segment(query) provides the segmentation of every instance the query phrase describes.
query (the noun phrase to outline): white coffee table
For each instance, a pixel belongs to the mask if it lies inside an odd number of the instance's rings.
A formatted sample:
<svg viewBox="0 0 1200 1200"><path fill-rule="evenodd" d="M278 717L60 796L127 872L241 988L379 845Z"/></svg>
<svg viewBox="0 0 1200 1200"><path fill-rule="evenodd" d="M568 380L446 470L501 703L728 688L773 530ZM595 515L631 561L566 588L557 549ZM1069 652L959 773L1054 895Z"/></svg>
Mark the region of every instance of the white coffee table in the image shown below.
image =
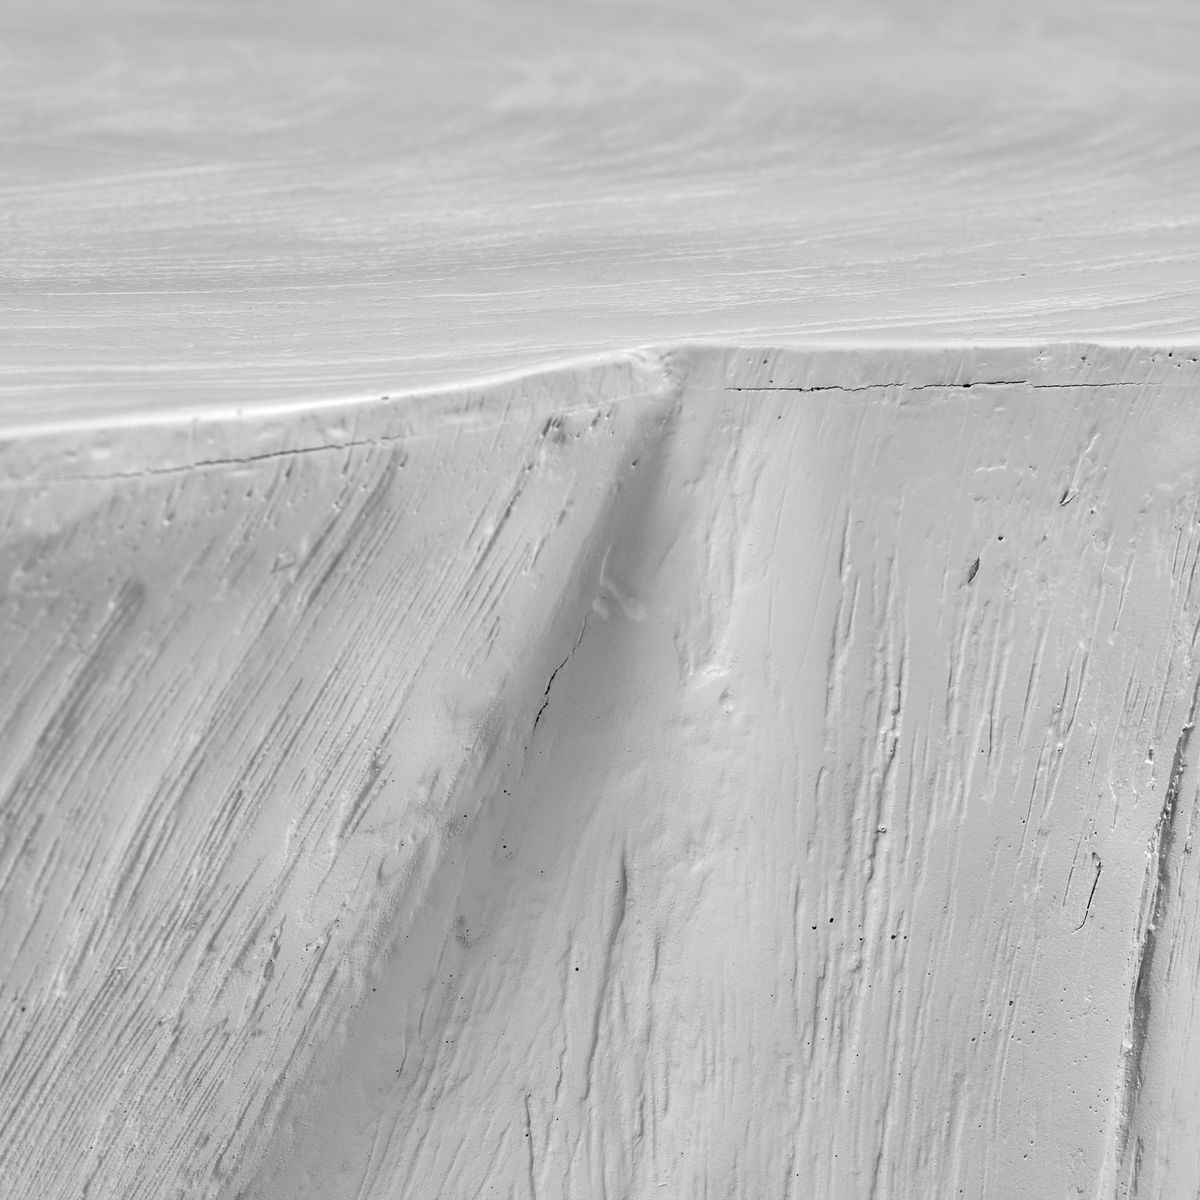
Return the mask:
<svg viewBox="0 0 1200 1200"><path fill-rule="evenodd" d="M1192 862L1200 586L1200 9L1180 3L748 4L261 2L9 0L0 28L0 1194L13 1200L768 1197L1193 1197L1200 1186L1200 882Z"/></svg>

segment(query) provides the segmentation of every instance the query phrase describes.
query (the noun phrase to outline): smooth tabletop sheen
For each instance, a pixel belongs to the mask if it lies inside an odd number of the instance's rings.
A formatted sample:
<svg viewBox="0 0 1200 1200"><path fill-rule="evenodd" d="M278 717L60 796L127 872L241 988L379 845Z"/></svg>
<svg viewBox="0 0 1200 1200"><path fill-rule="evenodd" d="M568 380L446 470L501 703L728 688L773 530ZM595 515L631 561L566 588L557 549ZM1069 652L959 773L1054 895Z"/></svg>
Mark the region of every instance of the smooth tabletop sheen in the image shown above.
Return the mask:
<svg viewBox="0 0 1200 1200"><path fill-rule="evenodd" d="M784 3L422 0L252 1L10 0L0 13L0 264L0 431L226 406L378 395L671 340L708 338L790 344L1045 342L1076 339L1148 345L1197 341L1200 323L1200 8L1186 0Z"/></svg>

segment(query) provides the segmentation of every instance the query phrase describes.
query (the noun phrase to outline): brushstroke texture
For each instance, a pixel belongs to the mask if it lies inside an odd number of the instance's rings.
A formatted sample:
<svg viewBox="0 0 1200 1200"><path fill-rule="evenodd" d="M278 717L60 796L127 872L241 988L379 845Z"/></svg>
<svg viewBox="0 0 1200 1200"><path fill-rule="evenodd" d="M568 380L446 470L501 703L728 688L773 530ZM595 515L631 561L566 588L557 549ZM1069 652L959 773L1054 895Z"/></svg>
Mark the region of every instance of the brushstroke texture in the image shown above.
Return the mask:
<svg viewBox="0 0 1200 1200"><path fill-rule="evenodd" d="M413 1195L630 1196L1065 1195L1174 1198L1196 1190L1193 968L1198 900L1189 865L1197 811L1187 740L1195 716L1200 415L1193 353L1069 347L852 354L695 346L442 395L214 428L230 444L218 456L186 425L148 433L143 454L176 458L170 472L140 470L135 438L98 463L71 454L63 433L22 449L49 478L4 491L3 971L0 975L0 1170L18 1200L176 1195L255 1200Z"/></svg>

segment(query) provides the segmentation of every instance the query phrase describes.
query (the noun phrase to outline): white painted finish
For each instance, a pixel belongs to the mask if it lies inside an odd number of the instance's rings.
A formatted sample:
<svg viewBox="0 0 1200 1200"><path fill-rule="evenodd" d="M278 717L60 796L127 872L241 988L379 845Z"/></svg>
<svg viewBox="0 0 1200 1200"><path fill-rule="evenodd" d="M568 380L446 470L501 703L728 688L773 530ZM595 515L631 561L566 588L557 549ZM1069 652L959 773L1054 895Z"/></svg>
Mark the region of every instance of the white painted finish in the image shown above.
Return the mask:
<svg viewBox="0 0 1200 1200"><path fill-rule="evenodd" d="M138 474L19 483L0 492L0 577L6 584L0 620L0 815L0 1194L20 1200L224 1195L222 1183L316 1048L352 1015L380 937L399 924L437 871L442 847L467 826L521 752L535 705L568 633L579 571L605 535L614 486L667 412L675 391L655 371L615 369L584 382L573 376L439 404L413 433L407 411L342 446L282 450ZM607 388L633 383L619 404L602 398Z"/></svg>
<svg viewBox="0 0 1200 1200"><path fill-rule="evenodd" d="M923 0L820 3L626 0L316 0L201 3L197 0L7 0L0 13L0 427L194 406L384 393L653 342L699 337L774 342L1115 340L1134 343L1200 340L1200 74L1200 10L1189 0Z"/></svg>
<svg viewBox="0 0 1200 1200"><path fill-rule="evenodd" d="M48 476L3 490L3 968L0 972L0 1180L15 1198L154 1197L633 1196L1079 1195L1189 1197L1196 1188L1195 876L1189 862L1198 790L1186 750L1195 707L1200 414L1195 354L1079 348L1029 352L825 354L699 348L324 417L327 446L311 445L316 418L281 422L252 453L170 460L157 471L62 469L63 437L48 440ZM161 431L184 456L186 427Z"/></svg>
<svg viewBox="0 0 1200 1200"><path fill-rule="evenodd" d="M0 799L0 1194L20 1200L382 1200L393 1197L1081 1197L1191 1200L1200 1191L1194 766L1200 537L1198 11L1184 3L750 4L164 3L13 3L0 12Z"/></svg>
<svg viewBox="0 0 1200 1200"><path fill-rule="evenodd" d="M519 781L492 798L461 845L447 846L441 874L413 925L398 926L372 968L362 1010L293 1098L244 1196L488 1195L613 1197L1194 1196L1200 1180L1197 1146L1195 874L1189 858L1199 787L1186 751L1196 711L1200 489L1195 364L1096 356L1059 365L1060 383L1045 383L1037 362L1004 355L985 373L945 356L939 384L888 384L929 378L931 362L908 354L864 364L873 384L831 389L815 382L830 365L788 355L735 354L692 357L675 419L638 457L642 491L614 524L575 611L579 637L551 678Z"/></svg>

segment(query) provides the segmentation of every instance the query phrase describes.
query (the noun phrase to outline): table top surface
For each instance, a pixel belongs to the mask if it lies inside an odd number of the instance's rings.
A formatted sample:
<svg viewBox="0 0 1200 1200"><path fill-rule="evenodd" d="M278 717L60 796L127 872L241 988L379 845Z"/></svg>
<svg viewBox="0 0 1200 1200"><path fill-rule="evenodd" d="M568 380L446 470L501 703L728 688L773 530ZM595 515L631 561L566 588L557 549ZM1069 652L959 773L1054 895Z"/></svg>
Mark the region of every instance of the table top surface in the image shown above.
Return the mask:
<svg viewBox="0 0 1200 1200"><path fill-rule="evenodd" d="M1095 341L1151 345L1200 343L1200 6L1187 0L945 0L828 2L384 0L9 0L0 13L0 262L0 431L344 396L389 394L651 343L701 339L796 345Z"/></svg>

